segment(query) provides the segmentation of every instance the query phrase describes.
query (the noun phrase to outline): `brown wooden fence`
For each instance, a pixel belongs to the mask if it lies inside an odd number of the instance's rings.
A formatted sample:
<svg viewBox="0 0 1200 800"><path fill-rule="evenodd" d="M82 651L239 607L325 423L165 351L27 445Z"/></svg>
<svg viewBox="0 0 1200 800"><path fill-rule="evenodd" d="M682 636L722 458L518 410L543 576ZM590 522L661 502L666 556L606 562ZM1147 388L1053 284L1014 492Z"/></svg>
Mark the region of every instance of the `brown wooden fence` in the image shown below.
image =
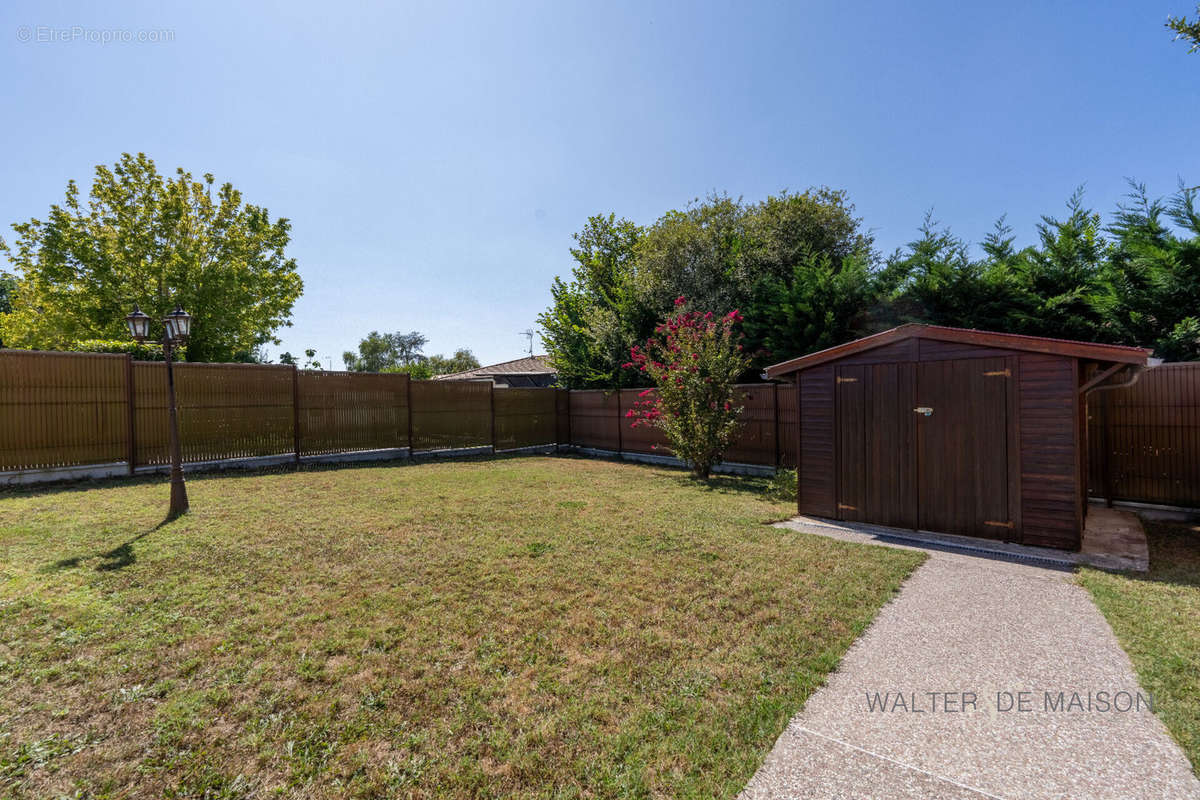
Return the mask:
<svg viewBox="0 0 1200 800"><path fill-rule="evenodd" d="M483 447L505 450L548 445L567 445L632 454L671 455L661 432L651 427L632 427L624 415L640 397L640 389L615 392L525 388L495 389L487 382L412 381L405 375L296 370L292 366L182 363L175 366L183 460L192 463L268 457L296 459L375 450L429 451ZM119 355L0 351L0 471L42 471L67 467L124 464L129 470L168 462L168 426L164 363L136 362ZM795 400L792 386L743 385L746 423L740 439L726 457L729 461L768 466L795 463Z"/></svg>
<svg viewBox="0 0 1200 800"><path fill-rule="evenodd" d="M176 371L183 455L189 463L271 456L297 458L376 450L426 451L478 447L502 450L544 445L567 445L623 453L671 455L659 430L631 426L625 415L640 398L641 389L615 392L525 388L495 389L486 382L410 381L406 375L305 371L288 366L184 363ZM167 462L166 366L160 362L135 362L122 355L32 352L0 350L0 472L49 470L94 465L158 466ZM1089 398L1089 483L1093 496L1200 508L1200 363L1165 365L1146 371L1133 387L1095 392ZM742 386L745 427L726 460L767 466L796 464L799 410L793 385L754 384Z"/></svg>
<svg viewBox="0 0 1200 800"><path fill-rule="evenodd" d="M62 466L125 461L129 455L128 421L130 417L128 401L129 361L120 355L79 356L75 354L10 351L0 356L0 470L52 468Z"/></svg>
<svg viewBox="0 0 1200 800"><path fill-rule="evenodd" d="M1200 363L1163 364L1148 370L1130 387L1092 392L1088 401L1089 488L1093 496L1187 507L1200 507Z"/></svg>

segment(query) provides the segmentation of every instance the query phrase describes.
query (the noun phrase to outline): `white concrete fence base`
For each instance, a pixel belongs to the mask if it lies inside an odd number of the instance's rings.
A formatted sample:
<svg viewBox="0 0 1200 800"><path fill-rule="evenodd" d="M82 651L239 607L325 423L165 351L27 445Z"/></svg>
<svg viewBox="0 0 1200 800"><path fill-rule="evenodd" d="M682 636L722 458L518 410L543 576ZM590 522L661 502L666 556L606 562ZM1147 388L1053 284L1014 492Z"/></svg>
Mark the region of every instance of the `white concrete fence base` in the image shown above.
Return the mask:
<svg viewBox="0 0 1200 800"><path fill-rule="evenodd" d="M617 459L664 466L687 467L683 461L673 456L613 451L572 445L549 444L497 450L491 446L412 451L405 447L301 456L300 464L325 464L382 461L404 459L419 461L499 455L573 453L586 456ZM66 481L93 480L130 476L127 461L45 469L0 472L0 486L14 486ZM238 469L245 470L296 464L295 454L276 455L184 463L184 471L190 473ZM756 476L771 476L776 472L775 467L731 462L717 465L712 470L716 473ZM141 465L134 470L135 475L167 474L170 465Z"/></svg>

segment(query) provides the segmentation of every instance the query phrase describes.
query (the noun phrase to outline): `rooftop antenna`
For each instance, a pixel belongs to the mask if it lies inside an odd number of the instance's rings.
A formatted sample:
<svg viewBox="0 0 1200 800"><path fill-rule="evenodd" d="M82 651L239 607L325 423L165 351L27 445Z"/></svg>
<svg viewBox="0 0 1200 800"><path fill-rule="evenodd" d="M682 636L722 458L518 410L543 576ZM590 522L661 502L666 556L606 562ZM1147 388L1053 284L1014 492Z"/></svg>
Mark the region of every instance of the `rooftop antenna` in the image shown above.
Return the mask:
<svg viewBox="0 0 1200 800"><path fill-rule="evenodd" d="M531 329L527 329L519 332L519 336L520 335L527 337L528 341L528 352L530 357L534 356L533 355L533 351L532 342L534 335L534 331Z"/></svg>

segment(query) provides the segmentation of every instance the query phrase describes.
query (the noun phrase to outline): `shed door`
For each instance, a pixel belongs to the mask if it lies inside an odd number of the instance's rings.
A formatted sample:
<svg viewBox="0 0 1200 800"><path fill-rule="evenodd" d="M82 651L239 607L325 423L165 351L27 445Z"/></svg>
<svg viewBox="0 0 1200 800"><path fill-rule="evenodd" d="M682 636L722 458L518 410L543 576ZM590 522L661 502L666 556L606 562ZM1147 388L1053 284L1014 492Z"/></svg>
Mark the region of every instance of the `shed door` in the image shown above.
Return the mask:
<svg viewBox="0 0 1200 800"><path fill-rule="evenodd" d="M912 363L887 363L871 365L839 367L836 373L836 405L838 440L838 518L911 528L917 527L917 481L913 402L917 366Z"/></svg>
<svg viewBox="0 0 1200 800"><path fill-rule="evenodd" d="M1015 534L1010 513L1008 462L1008 395L1011 389L1011 366L1007 358L987 358L918 363L915 415L917 430L919 485L919 527L926 530L997 539L1013 539Z"/></svg>

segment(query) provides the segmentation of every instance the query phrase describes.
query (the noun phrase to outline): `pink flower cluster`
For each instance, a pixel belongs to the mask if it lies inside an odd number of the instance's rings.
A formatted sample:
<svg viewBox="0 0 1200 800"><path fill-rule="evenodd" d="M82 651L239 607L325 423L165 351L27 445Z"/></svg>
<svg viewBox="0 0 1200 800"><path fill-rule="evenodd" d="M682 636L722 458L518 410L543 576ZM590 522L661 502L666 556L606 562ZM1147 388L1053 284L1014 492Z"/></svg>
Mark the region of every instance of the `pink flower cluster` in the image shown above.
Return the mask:
<svg viewBox="0 0 1200 800"><path fill-rule="evenodd" d="M655 328L654 334L644 345L631 347L629 361L621 366L639 370L660 387L684 389L691 377L700 374L705 343L721 339L740 351L742 345L734 343L742 337L733 327L744 320L738 309L720 316L710 312L686 310L686 298L680 295L675 302L676 312ZM656 390L645 390L639 395L640 399L625 413L632 427L652 424L663 417L663 408ZM732 409L731 403L727 401L720 404L714 402L708 403L713 411L722 408L726 413ZM712 376L703 376L703 385L712 385Z"/></svg>

